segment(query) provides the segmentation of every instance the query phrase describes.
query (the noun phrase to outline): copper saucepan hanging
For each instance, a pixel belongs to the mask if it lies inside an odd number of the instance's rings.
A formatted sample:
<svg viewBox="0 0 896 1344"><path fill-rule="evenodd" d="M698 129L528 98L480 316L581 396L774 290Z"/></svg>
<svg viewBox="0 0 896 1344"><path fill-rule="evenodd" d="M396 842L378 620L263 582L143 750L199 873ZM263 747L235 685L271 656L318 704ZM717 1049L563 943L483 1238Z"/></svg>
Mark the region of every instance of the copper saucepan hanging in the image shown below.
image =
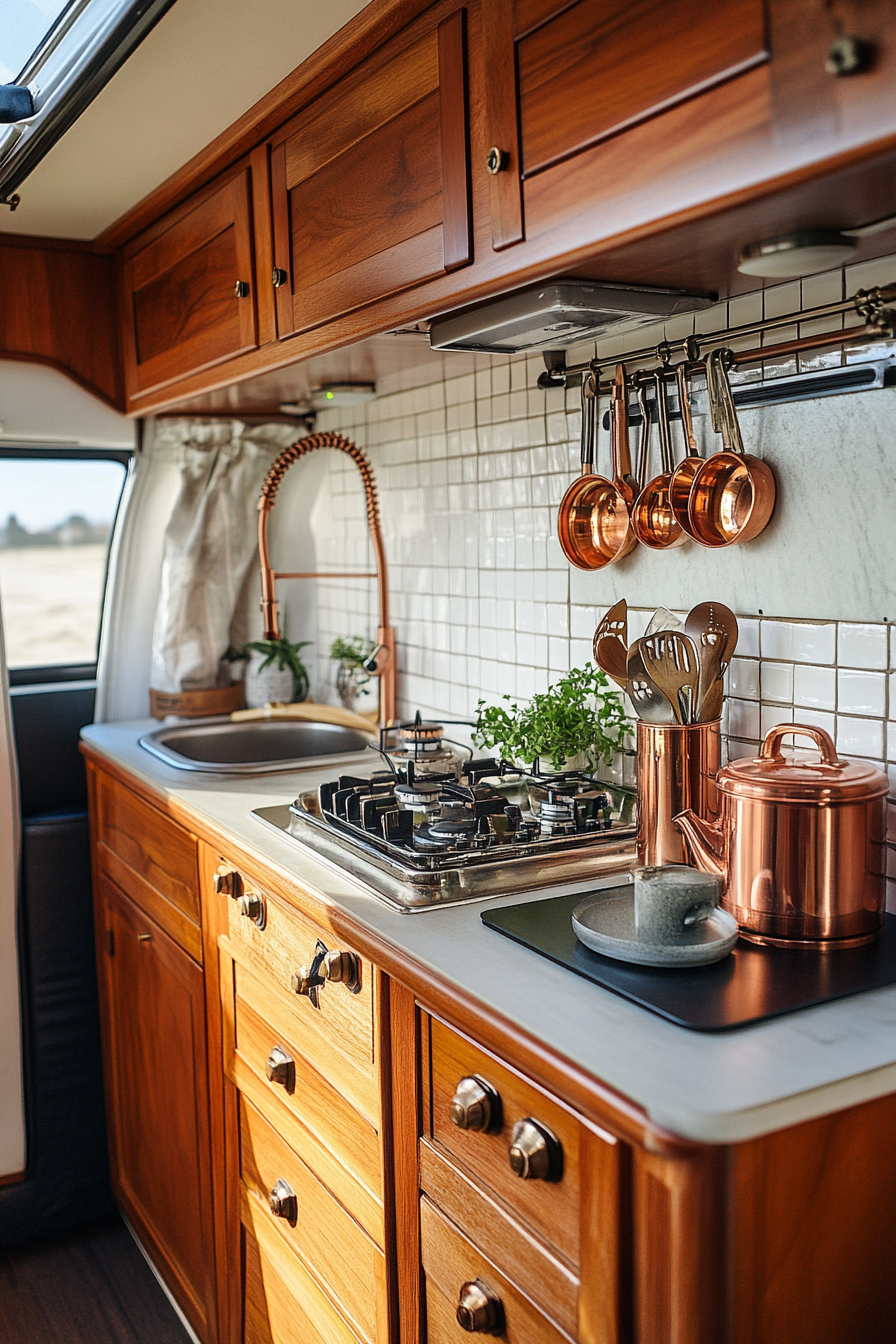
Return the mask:
<svg viewBox="0 0 896 1344"><path fill-rule="evenodd" d="M568 490L561 504L558 520L558 535L565 554L573 565L584 570L598 570L630 553L637 541L630 527L630 510L635 494L629 451L627 397L624 365L617 365L613 394L611 418L612 480L596 475L584 476ZM596 402L598 372L593 372L593 406Z"/></svg>
<svg viewBox="0 0 896 1344"><path fill-rule="evenodd" d="M666 370L660 368L653 376L659 421L662 467L661 473L646 484L635 502L632 512L632 529L638 541L650 549L669 549L683 544L687 539L687 535L676 518L671 506L669 488L674 469L666 392Z"/></svg>
<svg viewBox="0 0 896 1344"><path fill-rule="evenodd" d="M688 374L689 366L687 361L683 361L676 369L681 418L688 448L687 454L675 467L669 483L669 500L675 519L689 536L693 536L688 511L690 493L694 479L704 460L697 449L689 398Z"/></svg>
<svg viewBox="0 0 896 1344"><path fill-rule="evenodd" d="M583 510L582 501L595 477L594 468L594 447L596 427L596 401L594 389L596 381L594 374L586 373L582 377L581 394L581 474L567 489L559 506L557 525L559 543L570 563L581 568L588 568L588 564L583 563L583 554L580 548Z"/></svg>
<svg viewBox="0 0 896 1344"><path fill-rule="evenodd" d="M703 546L719 548L753 539L762 531L769 521L775 505L776 483L771 467L760 459L745 452L726 370L731 351L717 348L710 353L707 363L707 381L714 424L722 434L723 451L708 458L696 472L689 496L688 512L691 534Z"/></svg>

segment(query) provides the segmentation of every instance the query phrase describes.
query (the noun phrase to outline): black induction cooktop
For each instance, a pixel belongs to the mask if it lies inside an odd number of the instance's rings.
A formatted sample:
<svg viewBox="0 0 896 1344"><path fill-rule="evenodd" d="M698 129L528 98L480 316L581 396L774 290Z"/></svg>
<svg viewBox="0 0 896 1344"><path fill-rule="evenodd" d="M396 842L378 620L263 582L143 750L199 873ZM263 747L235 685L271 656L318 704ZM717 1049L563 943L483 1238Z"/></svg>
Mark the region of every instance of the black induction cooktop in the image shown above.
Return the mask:
<svg viewBox="0 0 896 1344"><path fill-rule="evenodd" d="M815 951L758 946L740 939L729 956L711 966L690 968L650 968L616 961L589 950L577 940L571 924L572 909L589 893L580 893L482 911L482 923L569 970L683 1027L699 1031L723 1031L896 982L896 917L887 914L882 937L863 947L820 953ZM605 888L608 897L620 888Z"/></svg>

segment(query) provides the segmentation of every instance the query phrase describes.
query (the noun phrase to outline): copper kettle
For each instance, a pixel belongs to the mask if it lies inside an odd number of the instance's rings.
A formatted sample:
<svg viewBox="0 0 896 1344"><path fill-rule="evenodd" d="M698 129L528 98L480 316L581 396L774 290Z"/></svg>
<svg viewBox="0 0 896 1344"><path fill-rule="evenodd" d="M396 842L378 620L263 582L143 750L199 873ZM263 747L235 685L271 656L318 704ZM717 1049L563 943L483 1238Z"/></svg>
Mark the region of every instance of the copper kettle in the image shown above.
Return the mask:
<svg viewBox="0 0 896 1344"><path fill-rule="evenodd" d="M743 936L756 943L824 949L850 947L873 940L883 928L886 895L885 858L887 776L873 765L839 759L833 741L825 731L796 723L774 727L766 736L758 757L738 759L719 771L720 816L717 821L707 822L688 809L674 818L695 866L723 878L722 904L737 920ZM790 734L810 736L818 746L820 758L785 758L781 751L781 739Z"/></svg>

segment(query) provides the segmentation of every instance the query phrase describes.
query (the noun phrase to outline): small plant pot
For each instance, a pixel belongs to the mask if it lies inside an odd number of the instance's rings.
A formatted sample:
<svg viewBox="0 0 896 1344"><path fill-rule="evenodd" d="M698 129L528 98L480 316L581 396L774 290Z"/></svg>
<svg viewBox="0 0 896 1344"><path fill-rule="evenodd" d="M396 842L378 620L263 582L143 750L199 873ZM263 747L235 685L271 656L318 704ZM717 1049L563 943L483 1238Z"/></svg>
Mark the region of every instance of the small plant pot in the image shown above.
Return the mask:
<svg viewBox="0 0 896 1344"><path fill-rule="evenodd" d="M249 656L246 666L245 689L245 698L248 708L261 708L270 703L288 703L293 701L295 693L294 677L291 668L280 669L274 660L261 670L261 665L265 660L265 654L253 651Z"/></svg>
<svg viewBox="0 0 896 1344"><path fill-rule="evenodd" d="M363 692L371 676L361 667L356 664L340 662L337 667L336 686L339 697L343 707L350 711L354 710L356 698Z"/></svg>

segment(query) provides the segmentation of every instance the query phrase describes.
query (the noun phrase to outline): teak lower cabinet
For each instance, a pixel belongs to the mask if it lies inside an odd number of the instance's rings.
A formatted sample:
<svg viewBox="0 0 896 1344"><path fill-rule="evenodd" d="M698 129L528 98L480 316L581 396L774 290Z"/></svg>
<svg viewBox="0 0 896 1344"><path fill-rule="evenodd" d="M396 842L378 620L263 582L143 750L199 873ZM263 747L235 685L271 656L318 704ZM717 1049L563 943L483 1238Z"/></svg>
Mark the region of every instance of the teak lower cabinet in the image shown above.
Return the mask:
<svg viewBox="0 0 896 1344"><path fill-rule="evenodd" d="M96 889L96 919L112 1172L116 1197L203 1344L459 1344L471 1332L517 1344L890 1344L896 1333L891 1247L896 1243L896 1095L886 1096L751 1140L727 1144L694 1143L658 1128L640 1109L382 941L287 875L231 844L184 807L144 794L88 750Z"/></svg>

